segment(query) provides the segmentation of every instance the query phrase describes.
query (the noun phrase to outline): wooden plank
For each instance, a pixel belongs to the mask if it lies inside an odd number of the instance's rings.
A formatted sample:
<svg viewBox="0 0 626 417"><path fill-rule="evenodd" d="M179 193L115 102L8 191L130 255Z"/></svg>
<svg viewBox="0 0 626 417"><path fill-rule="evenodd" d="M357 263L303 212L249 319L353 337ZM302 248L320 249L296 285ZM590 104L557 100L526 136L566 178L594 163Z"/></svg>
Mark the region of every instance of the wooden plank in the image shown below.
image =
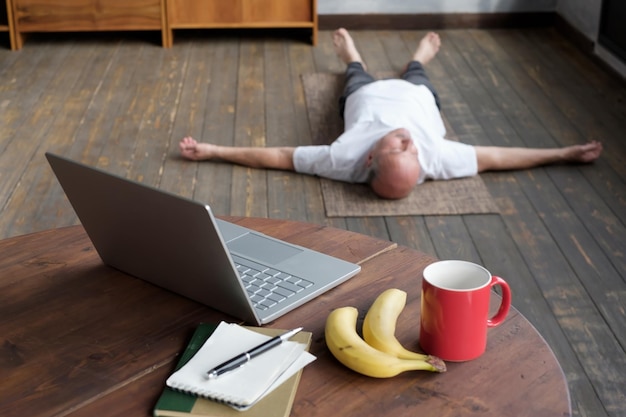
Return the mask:
<svg viewBox="0 0 626 417"><path fill-rule="evenodd" d="M354 217L346 218L346 228L351 231L382 239L390 239L384 217L373 217Z"/></svg>
<svg viewBox="0 0 626 417"><path fill-rule="evenodd" d="M333 31L320 31L319 34L318 46L312 50L315 64L316 72L328 72L343 73L345 70L345 65L337 56L335 52L332 35Z"/></svg>
<svg viewBox="0 0 626 417"><path fill-rule="evenodd" d="M61 153L71 145L75 138L75 133L82 119L93 90L97 85L106 67L96 63L109 60L111 55L111 50L100 51L86 45L74 44L65 46L70 50L66 64L71 70L59 71L55 82L46 89L41 101L42 105L49 108L50 124L42 138L42 144L37 150L28 168L21 177L6 208L6 215L3 220L7 222L6 235L18 235L28 233L34 230L42 230L77 223L77 218L62 193L43 155L47 151Z"/></svg>
<svg viewBox="0 0 626 417"><path fill-rule="evenodd" d="M402 32L394 31L380 31L378 34L378 39L384 49L384 53L388 58L389 62L388 69L399 76L405 69L407 64L412 58L414 52L417 45L409 45L404 39ZM411 37L418 36L422 33L420 32L410 32ZM429 74L434 71L430 65L426 67ZM404 33L404 37L408 34Z"/></svg>
<svg viewBox="0 0 626 417"><path fill-rule="evenodd" d="M138 62L142 63L142 52L137 50L137 45L132 42L111 45L116 51L111 61L107 63L106 71L93 93L81 123L80 129L75 134L81 140L74 141L67 151L67 156L87 164L104 166L110 162L106 160L100 161L102 150L111 139L111 135L118 117L128 111L128 106L135 97L126 93L133 90L131 83L132 77ZM123 171L117 171L113 165L112 170L117 173L126 173L127 167L122 166ZM114 162L124 166L125 158ZM140 43L139 49L144 46Z"/></svg>
<svg viewBox="0 0 626 417"><path fill-rule="evenodd" d="M572 210L559 199L558 186L553 184L543 170L536 170L516 176L524 180L521 185L546 223L554 239L562 248L562 257L571 263L580 258L591 259L593 264L603 264L604 257L594 259L599 256L591 236L585 236L586 231L581 227L577 227L577 220L563 214ZM515 145L521 142L517 132L513 130L507 121L498 115L498 107L487 98L476 100L472 97L472 103L479 102L481 107L477 112L477 117L487 133L493 137L497 134L504 138L506 143ZM464 61L470 63L477 55L463 38L459 36L457 48L467 54ZM569 338L580 338L576 326L569 326L562 317L558 317ZM581 252L581 247L567 248L567 242L572 240L572 236L579 235L581 241L587 242L587 246ZM622 398L608 387L606 392L608 408ZM584 281L588 278L593 281L598 281L592 272L581 270L582 264L575 270L579 272L578 277ZM479 88L484 88L486 81L479 84L474 80L471 84L466 85L467 95L471 94ZM482 62L478 71L479 65L475 65L474 70L476 74L489 73L490 68ZM617 314L605 318L609 323L623 321L623 316ZM579 305L581 311L593 311L597 314L596 308L592 305ZM610 347L612 360L618 359L621 352ZM572 302L576 303L579 298L585 301L587 294L574 296ZM577 353L583 356L583 362L587 363L586 351ZM602 340L607 334L596 334L596 340ZM599 381L595 380L599 375L590 375L596 387ZM602 275L612 276L611 271L603 271ZM456 61L450 60L448 64L452 68ZM545 296L550 301L552 296L546 291ZM598 346L593 347L594 352L597 348L607 347L603 342L602 347ZM494 72L490 72L491 80L496 76ZM467 71L462 67L458 67L458 71ZM538 204L544 204L544 209L539 208ZM557 269L551 269L552 273L556 273ZM492 101L498 101L495 96ZM472 87L472 93L468 91ZM536 192L532 191L536 186ZM525 136L531 135L532 131ZM611 345L610 340L607 345Z"/></svg>
<svg viewBox="0 0 626 417"><path fill-rule="evenodd" d="M208 62L210 66L210 81L205 101L199 104L203 109L204 124L199 131L194 130L190 133L199 140L224 145L233 145L235 134L235 121L237 102L237 93L240 43L238 39L229 37L214 39L200 39L193 43L198 52L197 59L203 60L202 51L213 50L213 59ZM229 164L217 163L199 163L194 192L194 199L208 203L217 214L226 215L230 214L232 186L231 187L233 167Z"/></svg>
<svg viewBox="0 0 626 417"><path fill-rule="evenodd" d="M36 96L23 93L32 91L28 80L32 81L41 76L41 65L45 65L50 58L43 50L35 45L23 54L16 54L12 51L4 49L0 50L0 75L5 81L0 86L0 92L3 98L3 101L15 96L20 97L20 102L36 100ZM33 78L28 79L31 73Z"/></svg>
<svg viewBox="0 0 626 417"><path fill-rule="evenodd" d="M569 167L561 167L549 169L550 177L567 200L569 205L580 219L581 222L603 247L603 252L610 255L610 262L618 269L625 270L623 255L625 249L622 237L625 231L624 226L614 214L610 207L604 204L602 197L598 195L581 174L586 172L604 170L603 164L595 164L591 166L586 166L576 169ZM504 110L510 109L509 119L514 124L521 120L526 121L518 127L518 131L534 132L537 136L529 134L525 137L532 142L530 146L538 146L541 142L550 140L538 121L521 102L517 100L517 95L502 89L507 85L506 80L500 80L497 84L498 88L493 90L503 103L507 97L506 104L501 105ZM466 59L470 60L480 55L465 44L463 49L467 54ZM582 256L574 250L573 263L580 259L589 259L589 256ZM598 252L593 246L580 248L584 251ZM607 264L605 259L595 261L601 265ZM494 79L494 71L490 69L491 76L484 79ZM480 67L486 68L485 62L479 62ZM585 245L577 241L576 246ZM588 242L588 239L581 239L581 242ZM619 205L618 201L609 205ZM624 322L622 318L617 322ZM589 274L580 274L585 277ZM614 198L609 197L613 202Z"/></svg>
<svg viewBox="0 0 626 417"><path fill-rule="evenodd" d="M88 95L87 100L83 103L84 111L78 127L74 132L74 139L62 153L70 157L115 174L126 177L132 157L133 136L137 133L136 120L132 118L132 105L137 101L136 92L137 85L131 81L137 67L145 64L144 48L141 43L115 41L112 37L113 43L107 43L104 49L108 54L100 57L98 61L102 69L99 78L86 81L83 88Z"/></svg>
<svg viewBox="0 0 626 417"><path fill-rule="evenodd" d="M598 310L598 305L606 305L608 292L625 290L626 285L602 252L579 219L569 214L571 210L559 195L557 185L553 186L542 176L535 174L535 178L523 179L531 182L536 188L533 193L530 186L523 187L539 216L546 225L550 236L558 245L559 256L545 247L540 254L535 254L538 260L531 263L535 268L540 269L543 276L550 277L550 284L544 284L544 297L551 302L559 320L578 355L582 363L586 364L586 372L593 383L608 411L612 412L619 409L626 399L624 391L615 387L620 374L626 373L626 357L618 336L624 337L624 312L617 309ZM613 330L621 329L620 336ZM599 354L602 359L595 363Z"/></svg>
<svg viewBox="0 0 626 417"><path fill-rule="evenodd" d="M5 48L0 48L0 76L4 76L5 71L9 70L17 63L24 60L18 59L19 55L12 53L11 49Z"/></svg>
<svg viewBox="0 0 626 417"><path fill-rule="evenodd" d="M529 36L543 53L558 56L561 61L566 62L571 70L576 71L589 87L593 88L595 93L604 104L607 112L611 113L618 119L626 119L626 86L623 81L616 73L608 71L604 68L599 68L598 62L592 60L573 43L553 28L528 33Z"/></svg>
<svg viewBox="0 0 626 417"><path fill-rule="evenodd" d="M101 149L118 144L121 148L126 144L117 136L119 117L134 98L133 94L127 94L128 88L134 69L134 63L141 62L142 47L134 43L122 44L113 37L104 42L99 40L85 44L84 48L93 48L96 43L100 46L98 55L92 64L97 67L92 70L87 67L79 85L80 89L76 98L80 98L77 106L82 106L82 114L74 121L68 122L63 118L67 116L60 113L56 123L60 126L66 123L65 129L70 128L77 122L71 131L67 131L68 136L64 138L65 130L54 130L58 134L61 141L67 139L66 143L52 150L66 156L110 171L125 177L127 168L128 154L118 158L101 159ZM55 227L77 223L76 216L56 181L50 173L53 185L46 204L55 208L49 212L54 213L56 220L47 227Z"/></svg>
<svg viewBox="0 0 626 417"><path fill-rule="evenodd" d="M504 78L499 72L500 68L499 63L508 59L505 51L499 48L479 31L474 31L476 46L480 45L492 58L498 64L489 65L484 54L475 47L467 37L456 37L459 44L459 49L465 57L467 61L471 62L482 82L491 92L510 122L515 127L525 145L538 147L549 146L559 146L559 144L546 128L542 124L538 116L534 114L530 105L526 105L521 98L533 86L517 77L508 77L510 81ZM511 85L515 85L520 94L515 94ZM506 66L504 70L506 74L510 74L511 68ZM480 72L478 68L485 70ZM591 171L584 167L585 171Z"/></svg>
<svg viewBox="0 0 626 417"><path fill-rule="evenodd" d="M490 189L502 209L501 213L507 230L527 265L528 274L522 274L524 289L516 289L530 298L520 306L528 303L540 319L534 322L555 353L566 375L573 402L572 406L574 415L608 416L609 414L598 396L594 382L586 373L587 368L598 365L589 361L599 360L606 363L606 359L593 357L599 355L599 351L589 345L600 342L600 340L586 340L584 349L593 358L579 358L579 352L568 337L569 332L584 328L587 319L582 310L577 313L575 307L585 303L586 295L577 285L574 275L566 264L564 259L529 200L518 187L512 187L511 179L495 174L489 183ZM564 319L560 306L567 308L569 315ZM554 295L560 295L558 302L559 306L555 306ZM522 284L515 275L509 275L517 281L518 285ZM537 287L541 294L535 294L532 287ZM542 311L546 303L549 307L549 312ZM551 317L556 317L556 324ZM593 316L598 318L597 311Z"/></svg>
<svg viewBox="0 0 626 417"><path fill-rule="evenodd" d="M419 251L430 255L436 258L436 253L424 216L398 216L396 217L386 217L385 220L390 240L403 246L410 247Z"/></svg>
<svg viewBox="0 0 626 417"><path fill-rule="evenodd" d="M17 106L11 105L10 115L14 110L24 114L14 120L19 126L15 131L11 132L16 125L9 122L2 129L9 128L4 132L13 143L8 143L3 156L10 157L15 145L19 155L18 159L11 160L9 165L4 167L12 171L2 176L5 187L14 187L2 202L5 206L6 214L0 221L7 225L4 229L5 236L11 236L28 232L34 228L39 230L51 227L45 217L55 212L46 210L42 213L42 201L33 199L33 195L45 196L50 183L50 173L42 153L58 144L66 142L73 136L56 138L54 134L58 125L58 118L68 116L59 111L72 97L69 93L86 59L92 55L88 52L85 56L85 49L71 42L58 54L68 60L60 65L71 65L72 70L58 70L58 67L50 62L50 69L45 82L37 87L43 91L31 104L32 94L26 94L25 102ZM25 78L35 85L39 83L38 71L31 73L27 71ZM70 125L75 121L65 121L65 126ZM29 88L24 86L23 94ZM22 105L30 106L20 110ZM25 55L33 55L29 50ZM46 65L43 61L36 65ZM9 94L8 101L12 100Z"/></svg>
<svg viewBox="0 0 626 417"><path fill-rule="evenodd" d="M546 96L562 104L560 108L571 124L581 131L586 132L586 137L578 143L591 139L601 140L610 148L622 140L613 133L622 130L626 127L625 122L618 120L601 109L607 104L599 100L593 95L593 90L588 88L584 79L576 77L568 67L567 63L561 63L552 55L548 58L542 59L537 54L537 46L530 42L521 42L515 42L520 54L526 54L534 60L534 67L526 66L525 68L528 74L537 84ZM618 153L606 152L605 158L622 179L623 182L626 178L626 161L622 155ZM503 48L510 49L511 33L497 38ZM523 35L515 34L516 38Z"/></svg>
<svg viewBox="0 0 626 417"><path fill-rule="evenodd" d="M304 89L301 78L302 74L316 72L313 57L314 48L298 43L293 43L288 46L288 58L290 65L290 75L295 127L295 138L290 139L293 146L306 146L312 144L311 132L306 105ZM304 176L300 176L300 198L304 200L304 209L301 220L345 229L345 220L340 218L329 218L325 216L324 205L319 178Z"/></svg>
<svg viewBox="0 0 626 417"><path fill-rule="evenodd" d="M514 129L519 137L519 141L512 142L515 144L538 147L547 147L558 146L557 142L549 134L541 124L530 108L522 101L516 93L516 87L506 76L501 73L493 62L503 58L491 49L487 55L481 47L490 38L482 38L481 43L475 42L471 35L475 32L470 32L470 36L454 33L449 36L452 44L467 63L475 75L477 82L492 98L491 103L485 103L491 108L490 113L495 114L496 107Z"/></svg>
<svg viewBox="0 0 626 417"><path fill-rule="evenodd" d="M50 125L52 108L50 102L52 94L47 95L48 102L44 103L40 101L40 91L46 91L47 86L51 85L50 91L54 91L54 83L63 79L59 69L67 58L70 48L63 48L59 50L46 49L42 47L33 46L33 52L41 56L36 62L37 66L23 78L17 74L13 75L20 80L15 87L24 97L24 101L12 103L12 109L8 113L9 117L8 130L3 126L3 144L0 156L0 172L2 179L0 183L0 208L4 207L11 196L16 185L34 156ZM7 84L13 84L9 79Z"/></svg>
<svg viewBox="0 0 626 417"><path fill-rule="evenodd" d="M604 141L609 146L620 139L610 133L626 128L626 104L623 100L626 93L626 86L623 81L615 78L609 80L605 71L601 71L598 65L594 68L589 67L583 72L578 70L571 62L576 60L571 48L567 56L561 51L566 41L562 38L558 39L553 30L547 29L543 31L520 32L528 42L530 48L536 55L550 58L543 61L549 74L536 74L542 77L546 76L549 81L553 83L552 88L559 86L567 86L566 90L560 92L570 94L577 106L569 110L576 111L571 117L585 116L585 123L592 123L591 135L597 126L598 129L598 139ZM618 165L617 170L623 172L625 167ZM561 84L555 84L556 80ZM583 53L578 51L579 56ZM558 73L558 77L553 76Z"/></svg>
<svg viewBox="0 0 626 417"><path fill-rule="evenodd" d="M464 260L480 264L482 263L463 220L463 216L454 216L429 216L425 219L429 234L433 242L437 258L442 259L453 259Z"/></svg>
<svg viewBox="0 0 626 417"><path fill-rule="evenodd" d="M102 88L103 83L110 74L110 68L115 67L121 62L127 62L137 57L137 48L119 48L120 44L113 40L104 45L100 42L96 43L97 47L92 42L77 43L78 50L73 53L84 60L83 64L78 63L70 67L80 71L74 74L76 81L69 94L68 98L63 101L62 108L54 118L46 143L50 151L64 155L71 155L71 148L75 142L81 143L86 122L91 112L106 112L107 106L96 109L92 106L94 98ZM31 231L40 230L73 224L79 221L46 162L41 181L47 181L45 187L47 192L31 190L29 194L37 192L43 202L33 217L47 223L33 224ZM126 99L126 95L117 95L113 100L112 106ZM60 91L53 91L57 95Z"/></svg>
<svg viewBox="0 0 626 417"><path fill-rule="evenodd" d="M484 51L489 54L497 70L505 74L509 83L515 85L516 93L511 99L515 101L515 96L519 96L533 112L539 122L559 145L565 145L585 142L586 138L583 131L578 130L565 116L561 110L561 105L555 106L529 75L527 68L532 68L523 61L518 61L518 54L509 54L510 47L506 48L499 45L497 41L500 37L489 35L493 32L476 31L471 33ZM611 151L609 148L599 160L592 165L598 169L583 169L582 173L593 186L596 192L605 202L622 223L626 222L626 187L623 186L624 182L612 168L610 168L606 159ZM541 143L528 143L532 146L541 146ZM494 34L500 34L497 30Z"/></svg>
<svg viewBox="0 0 626 417"><path fill-rule="evenodd" d="M574 170L569 167L554 167L547 172L568 205L561 207L563 211L572 211L566 218L578 221L577 228L564 231L570 237L562 236L571 246L573 263L581 267L579 274L585 277L589 276L584 272L586 268L591 268L603 277L613 276L613 283L624 283L619 277L619 271L626 271L626 239L626 227L605 202L602 197L597 194L593 185L581 178L579 170ZM589 170L597 170L597 166L590 166L580 169ZM609 288L619 288L610 283ZM621 324L626 324L626 320L620 319ZM562 220L557 217L555 221Z"/></svg>
<svg viewBox="0 0 626 417"><path fill-rule="evenodd" d="M390 64L383 45L380 41L377 33L369 31L357 31L353 32L350 32L369 73L374 74L380 72L388 72L393 70L393 68Z"/></svg>
<svg viewBox="0 0 626 417"><path fill-rule="evenodd" d="M287 82L291 77L292 72L288 49L284 41L276 40L268 40L264 42L265 70L266 143L266 147L295 146L299 145L297 125L294 106L286 104L293 102L293 82ZM279 218L296 220L302 218L301 214L305 213L306 200L302 198L300 191L302 187L302 176L291 172L269 170L267 174L268 202L268 215L272 218Z"/></svg>
<svg viewBox="0 0 626 417"><path fill-rule="evenodd" d="M264 62L263 49L261 44L248 39L242 39L240 47L240 57L238 75L235 135L234 146L265 146L266 142L265 131L265 114L266 110L264 102ZM237 166L233 167L231 205L231 214L258 217L268 217L267 199L267 174L265 170Z"/></svg>
<svg viewBox="0 0 626 417"><path fill-rule="evenodd" d="M205 105L212 82L211 77L211 64L214 60L216 48L200 48L197 44L190 42L183 44L179 42L180 46L188 49L188 53L185 59L184 74L181 80L181 88L180 97L176 103L172 103L173 122L166 155L163 161L163 171L159 183L159 188L192 199L196 185L196 177L200 163L188 161L179 156L178 142L186 136L191 136L201 140L204 123ZM200 184L204 187L210 184Z"/></svg>
<svg viewBox="0 0 626 417"><path fill-rule="evenodd" d="M567 198L569 205L585 225L600 243L604 245L603 251L614 254L610 260L619 268L626 271L626 266L623 254L626 250L625 241L621 238L626 232L624 227L585 179L581 172L602 168L596 165L594 166L583 166L577 169L572 167L551 167L547 170L549 177ZM472 67L483 85L491 94L510 123L518 134L522 142L529 146L541 147L546 146L558 146L531 111L515 92L515 89L482 52L477 44L472 43L471 37L454 35L455 45L466 60ZM579 259L578 255L573 259Z"/></svg>
<svg viewBox="0 0 626 417"><path fill-rule="evenodd" d="M149 48L149 61L153 62L151 72L155 78L154 82L144 84L145 88L151 88L150 92L140 95L144 102L137 107L140 129L135 140L135 148L128 175L132 179L154 186L159 184L162 173L163 161L168 157L169 145L169 140L176 110L180 101L181 82L188 60L187 56L189 48L182 44L180 48L173 48L163 51L159 48ZM139 70L135 75L139 77L143 75Z"/></svg>

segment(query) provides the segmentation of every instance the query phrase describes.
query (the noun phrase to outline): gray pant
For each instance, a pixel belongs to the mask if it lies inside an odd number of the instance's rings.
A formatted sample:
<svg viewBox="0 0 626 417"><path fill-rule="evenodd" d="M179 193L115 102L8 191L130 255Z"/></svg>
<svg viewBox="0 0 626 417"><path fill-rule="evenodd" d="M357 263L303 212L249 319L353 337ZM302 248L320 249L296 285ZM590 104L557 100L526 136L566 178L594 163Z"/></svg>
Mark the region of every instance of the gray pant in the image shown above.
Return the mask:
<svg viewBox="0 0 626 417"><path fill-rule="evenodd" d="M362 64L358 62L353 62L348 64L346 71L346 81L343 93L339 100L340 110L340 114L343 119L346 101L349 95L353 93L363 86L376 81L374 77L365 71ZM430 90L434 97L438 108L441 109L440 104L439 97L434 87L427 76L423 65L417 61L411 61L408 65L406 71L402 74L400 78L416 85L424 85Z"/></svg>

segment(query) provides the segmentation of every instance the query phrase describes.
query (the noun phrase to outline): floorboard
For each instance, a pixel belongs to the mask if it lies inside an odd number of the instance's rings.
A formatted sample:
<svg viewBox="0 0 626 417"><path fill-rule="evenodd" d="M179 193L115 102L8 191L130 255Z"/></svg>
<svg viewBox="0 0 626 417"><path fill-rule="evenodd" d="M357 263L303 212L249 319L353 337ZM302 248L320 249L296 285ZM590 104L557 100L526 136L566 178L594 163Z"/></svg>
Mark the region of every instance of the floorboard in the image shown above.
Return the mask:
<svg viewBox="0 0 626 417"><path fill-rule="evenodd" d="M554 29L498 30L442 30L443 47L438 57L427 66L429 74L439 93L450 136L470 144L545 147L578 143L591 139L601 140L607 149L602 158L590 166L557 166L524 171L482 175L501 212L497 214L475 215L329 218L325 214L319 179L288 173L244 168L221 163L191 163L178 156L178 140L187 135L210 142L248 146L298 146L312 143L301 75L314 72L342 72L345 66L334 54L331 31L320 31L318 47L272 34L219 31L181 32L173 49L164 49L141 38L128 38L122 34L33 36L20 52L0 51L0 239L78 222L44 158L44 151L55 151L114 173L210 204L215 214L286 218L342 228L397 242L442 259L455 258L478 262L511 283L514 304L542 333L562 365L570 387L574 416L626 416L626 258L626 141L626 85L572 45ZM371 72L401 72L425 31L354 31L355 42Z"/></svg>

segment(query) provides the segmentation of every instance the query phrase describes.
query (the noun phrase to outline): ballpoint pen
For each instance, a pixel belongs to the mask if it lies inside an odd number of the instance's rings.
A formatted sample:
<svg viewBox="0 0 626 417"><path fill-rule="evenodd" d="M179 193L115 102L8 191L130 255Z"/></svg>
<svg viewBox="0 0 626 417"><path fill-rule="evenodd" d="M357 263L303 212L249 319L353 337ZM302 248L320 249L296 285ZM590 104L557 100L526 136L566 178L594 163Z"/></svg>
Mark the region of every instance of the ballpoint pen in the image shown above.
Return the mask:
<svg viewBox="0 0 626 417"><path fill-rule="evenodd" d="M286 332L281 335L274 337L259 345L251 349L224 362L207 372L209 379L214 379L223 374L236 369L242 366L253 358L256 357L281 344L302 330L302 327L300 327Z"/></svg>

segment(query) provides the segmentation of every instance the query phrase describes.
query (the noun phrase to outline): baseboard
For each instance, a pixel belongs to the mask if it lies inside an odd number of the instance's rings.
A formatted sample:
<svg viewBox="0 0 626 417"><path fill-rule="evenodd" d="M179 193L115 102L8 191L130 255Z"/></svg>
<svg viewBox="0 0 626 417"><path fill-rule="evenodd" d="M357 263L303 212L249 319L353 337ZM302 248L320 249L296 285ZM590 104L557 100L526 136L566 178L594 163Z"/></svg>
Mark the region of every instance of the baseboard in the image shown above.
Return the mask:
<svg viewBox="0 0 626 417"><path fill-rule="evenodd" d="M548 27L554 26L557 14L553 12L525 12L523 13L493 13L459 14L455 13L447 14L367 14L357 15L353 14L331 15L318 15L318 22L319 30L332 30L340 27L344 27L350 30L412 30L490 28Z"/></svg>
<svg viewBox="0 0 626 417"><path fill-rule="evenodd" d="M606 51L618 64L614 68L603 54L598 52L596 43L572 25L566 20L560 16L557 16L554 25L557 31L575 47L595 63L610 73L622 82L626 82L626 75L616 67L621 65L620 69L626 64L617 57Z"/></svg>
<svg viewBox="0 0 626 417"><path fill-rule="evenodd" d="M560 33L571 43L583 52L589 55L593 55L594 46L594 42L585 35L571 24L565 19L559 15L557 15L554 25L558 32Z"/></svg>

